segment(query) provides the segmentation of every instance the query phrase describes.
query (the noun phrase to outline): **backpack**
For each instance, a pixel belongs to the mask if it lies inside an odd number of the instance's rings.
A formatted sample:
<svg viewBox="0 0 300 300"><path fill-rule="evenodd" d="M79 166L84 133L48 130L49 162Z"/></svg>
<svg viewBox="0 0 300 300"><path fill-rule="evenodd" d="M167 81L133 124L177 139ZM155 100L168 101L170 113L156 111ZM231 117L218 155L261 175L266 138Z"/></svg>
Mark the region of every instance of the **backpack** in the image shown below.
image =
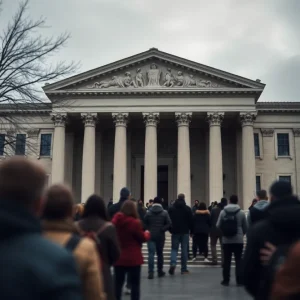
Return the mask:
<svg viewBox="0 0 300 300"><path fill-rule="evenodd" d="M231 237L235 236L238 232L238 224L236 215L240 210L239 208L237 211L233 212L229 212L225 210L224 209L225 214L221 222L221 224L220 228L224 237Z"/></svg>
<svg viewBox="0 0 300 300"><path fill-rule="evenodd" d="M104 258L104 255L100 239L99 240L99 235L108 227L112 224L108 222L107 222L97 231L84 231L80 229L81 235L83 237L89 238L95 242L98 252L102 268L105 261Z"/></svg>

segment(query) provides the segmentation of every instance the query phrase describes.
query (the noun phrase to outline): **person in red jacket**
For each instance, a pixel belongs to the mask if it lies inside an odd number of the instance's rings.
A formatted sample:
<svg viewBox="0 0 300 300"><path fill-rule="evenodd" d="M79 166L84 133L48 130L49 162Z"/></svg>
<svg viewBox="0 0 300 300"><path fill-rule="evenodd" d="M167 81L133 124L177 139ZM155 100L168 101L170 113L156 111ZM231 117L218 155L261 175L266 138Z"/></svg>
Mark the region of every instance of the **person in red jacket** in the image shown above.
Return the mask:
<svg viewBox="0 0 300 300"><path fill-rule="evenodd" d="M142 244L150 239L150 235L149 231L144 231L138 213L136 203L130 200L126 200L122 206L120 211L114 217L112 221L116 228L120 244L121 252L120 258L115 264L114 270L115 276L115 288L116 300L121 300L122 293L126 272L131 277L131 300L140 300L140 289L141 267L143 263Z"/></svg>

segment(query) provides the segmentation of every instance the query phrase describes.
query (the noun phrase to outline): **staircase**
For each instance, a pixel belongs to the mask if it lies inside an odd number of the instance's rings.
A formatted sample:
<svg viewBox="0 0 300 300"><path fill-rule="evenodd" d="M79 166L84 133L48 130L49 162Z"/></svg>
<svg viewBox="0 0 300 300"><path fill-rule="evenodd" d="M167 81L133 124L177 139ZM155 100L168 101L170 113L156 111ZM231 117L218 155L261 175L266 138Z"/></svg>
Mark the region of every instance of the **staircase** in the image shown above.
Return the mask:
<svg viewBox="0 0 300 300"><path fill-rule="evenodd" d="M188 268L197 267L220 267L221 265L221 247L219 243L217 245L217 249L218 265L213 265L210 263L205 263L204 261L204 257L199 255L197 257L196 261L189 260L188 263ZM167 267L168 266L170 265L171 243L171 235L168 233L166 233L166 238L165 245L163 253L164 253L164 263ZM145 264L149 263L148 262L148 254L147 243L144 243L143 246L142 251L144 258ZM209 260L212 261L210 246L210 241L208 241L209 254L208 257ZM178 258L177 262L180 266L181 249L179 248L178 254ZM190 255L191 259L193 257L192 252L192 239L190 239ZM235 265L234 258L232 260L232 266L234 266ZM155 257L155 264L156 262L156 255Z"/></svg>

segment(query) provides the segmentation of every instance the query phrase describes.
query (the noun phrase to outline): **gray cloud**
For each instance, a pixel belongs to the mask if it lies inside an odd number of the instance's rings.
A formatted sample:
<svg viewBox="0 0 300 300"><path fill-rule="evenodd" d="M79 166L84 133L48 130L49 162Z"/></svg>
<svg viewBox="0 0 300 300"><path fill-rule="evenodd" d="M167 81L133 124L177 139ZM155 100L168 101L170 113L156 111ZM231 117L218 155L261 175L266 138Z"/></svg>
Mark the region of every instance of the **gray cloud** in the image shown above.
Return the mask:
<svg viewBox="0 0 300 300"><path fill-rule="evenodd" d="M146 50L152 47L156 47L163 51L253 79L259 78L268 85L260 100L269 101L300 101L300 93L297 82L300 74L300 41L299 37L300 19L298 15L300 10L300 1L296 0L254 0L250 1L230 0L213 0L209 1L201 0L153 0L149 1L133 0L122 1L118 0L31 0L28 14L33 18L37 18L42 15L46 17L49 28L44 28L44 34L55 35L65 31L71 32L72 37L66 47L51 60L71 60L80 61L82 66L81 72ZM0 20L0 27L3 28L16 8L18 1L4 0L3 11Z"/></svg>

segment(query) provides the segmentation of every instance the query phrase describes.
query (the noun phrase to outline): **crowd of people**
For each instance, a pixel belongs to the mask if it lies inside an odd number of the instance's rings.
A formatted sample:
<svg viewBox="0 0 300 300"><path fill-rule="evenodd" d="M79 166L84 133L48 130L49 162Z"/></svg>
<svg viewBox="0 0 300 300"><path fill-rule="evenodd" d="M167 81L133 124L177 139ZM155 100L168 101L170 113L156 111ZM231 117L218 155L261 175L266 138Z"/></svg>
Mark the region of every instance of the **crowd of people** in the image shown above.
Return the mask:
<svg viewBox="0 0 300 300"><path fill-rule="evenodd" d="M238 204L238 196L232 195L228 201L223 197L220 202L214 202L207 208L205 203L196 200L192 209L185 203L185 194L179 194L176 201L169 205L162 199L156 196L145 208L142 201L134 201L128 188L124 187L120 192L120 200L116 203L109 202L108 208L102 198L96 195L91 195L84 204L75 205L72 190L63 184L55 184L45 189L47 177L43 168L38 163L19 157L3 161L0 166L0 258L2 270L0 285L2 299L28 300L41 299L54 299L121 300L125 284L126 290L132 300L140 300L141 268L144 262L142 252L142 243L148 243L148 280L155 278L155 253L157 257L157 275L160 279L165 276L163 253L167 230L171 233L171 245L169 275L174 276L176 272L178 252L181 245L181 263L180 274L185 275L190 274L187 265L189 257L189 242L192 237L192 260L196 260L197 254L202 255L205 263L218 264L216 247L218 240L222 246L222 254L223 286L229 286L232 253L236 261L235 277L237 286L244 286L254 299L300 299L300 201L293 195L291 183L277 181L271 186L268 197L266 190L258 191L247 215ZM208 259L208 243L210 237L212 261ZM247 238L245 252L244 247L245 234Z"/></svg>

